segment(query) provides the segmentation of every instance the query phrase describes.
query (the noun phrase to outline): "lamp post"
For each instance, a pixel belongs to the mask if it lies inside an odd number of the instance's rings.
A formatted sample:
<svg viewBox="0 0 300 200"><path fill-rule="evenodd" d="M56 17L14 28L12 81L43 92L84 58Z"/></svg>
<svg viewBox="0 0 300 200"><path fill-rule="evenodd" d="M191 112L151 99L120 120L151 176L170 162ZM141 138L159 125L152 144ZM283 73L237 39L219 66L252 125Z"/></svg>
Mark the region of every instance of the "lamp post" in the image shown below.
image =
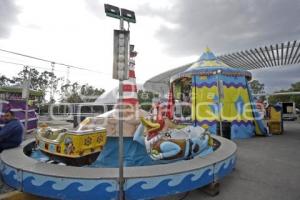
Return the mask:
<svg viewBox="0 0 300 200"><path fill-rule="evenodd" d="M119 144L119 200L125 200L124 190L123 159L124 155L123 138L123 105L122 101L123 97L123 88L122 81L127 80L128 78L128 71L129 43L130 33L128 29L127 32L124 28L124 21L127 21L129 25L129 23L136 23L135 14L134 12L126 9L120 8L112 5L106 4L104 6L106 15L113 18L119 19L120 23L120 30L114 30L114 44L113 67L113 79L119 80L119 103L118 107L119 113Z"/></svg>

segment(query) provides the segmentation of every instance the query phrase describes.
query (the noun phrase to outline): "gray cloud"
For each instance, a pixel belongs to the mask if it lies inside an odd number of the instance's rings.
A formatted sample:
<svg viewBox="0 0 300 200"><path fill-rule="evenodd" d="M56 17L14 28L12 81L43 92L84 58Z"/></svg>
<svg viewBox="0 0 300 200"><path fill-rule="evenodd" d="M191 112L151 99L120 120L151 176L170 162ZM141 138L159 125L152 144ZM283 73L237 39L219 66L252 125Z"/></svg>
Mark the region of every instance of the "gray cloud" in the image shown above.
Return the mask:
<svg viewBox="0 0 300 200"><path fill-rule="evenodd" d="M150 16L153 13L178 26L175 29L162 26L156 34L157 38L165 45L165 53L174 56L189 56L197 54L200 55L203 51L204 47L208 46L218 55L280 42L284 42L290 40L300 39L300 25L299 21L300 5L300 0L225 0L203 0L199 1L195 0L186 0L182 1L177 1L171 10L165 10L165 12L158 10L151 11L151 7L147 6L140 8L141 14ZM266 91L270 92L290 87L290 84L295 82L300 81L300 65L296 66L288 66L281 68L272 68L253 71L253 77L259 80L265 84Z"/></svg>
<svg viewBox="0 0 300 200"><path fill-rule="evenodd" d="M0 38L5 38L9 37L10 31L11 26L16 23L17 23L17 14L19 13L19 9L18 8L13 0L0 0L0 20L1 18L0 25Z"/></svg>
<svg viewBox="0 0 300 200"><path fill-rule="evenodd" d="M214 52L221 53L228 52L255 47L263 44L267 44L289 40L298 39L300 36L300 25L299 21L300 5L300 0L290 0L286 1L278 0L204 0L199 1L193 0L177 1L172 10L161 15L168 21L178 25L178 28L172 29L164 26L157 32L157 36L165 45L166 53L177 56L187 56L201 53L203 49L207 45L212 48Z"/></svg>
<svg viewBox="0 0 300 200"><path fill-rule="evenodd" d="M259 80L260 82L265 84L265 88L266 92L271 92L278 91L282 89L285 89L290 88L291 84L296 82L300 82L300 66L298 65L291 65L289 66L285 66L269 68L257 70L252 70L253 79Z"/></svg>
<svg viewBox="0 0 300 200"><path fill-rule="evenodd" d="M92 13L99 18L103 18L105 17L105 13L103 12L104 10L104 3L100 2L102 1L90 0L85 0L85 4L88 10Z"/></svg>
<svg viewBox="0 0 300 200"><path fill-rule="evenodd" d="M147 3L139 5L135 10L135 14L136 12L137 16L141 16L156 17L161 17L166 18L167 16L169 21L170 15L168 18L168 13L172 12L173 8L173 6L169 7L159 8L155 8L155 9L148 3Z"/></svg>

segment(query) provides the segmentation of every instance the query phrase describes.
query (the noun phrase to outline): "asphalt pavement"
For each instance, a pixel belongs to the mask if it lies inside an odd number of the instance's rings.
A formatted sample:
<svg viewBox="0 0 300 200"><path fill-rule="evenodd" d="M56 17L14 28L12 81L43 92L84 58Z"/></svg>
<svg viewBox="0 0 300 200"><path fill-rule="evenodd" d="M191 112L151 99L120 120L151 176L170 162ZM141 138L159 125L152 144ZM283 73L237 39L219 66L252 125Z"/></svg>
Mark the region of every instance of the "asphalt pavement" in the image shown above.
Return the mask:
<svg viewBox="0 0 300 200"><path fill-rule="evenodd" d="M167 200L177 200L181 199L192 200L253 200L300 200L300 121L294 122L285 122L284 127L286 132L282 135L274 135L270 137L254 137L250 139L235 140L238 146L238 150L237 154L238 158L235 171L228 176L220 180L220 194L216 196L212 197L208 195L201 190L196 190L188 193L160 199ZM0 181L0 193L6 192L12 190Z"/></svg>
<svg viewBox="0 0 300 200"><path fill-rule="evenodd" d="M175 200L179 199L194 200L278 200L300 200L300 122L284 122L285 133L282 135L274 135L270 137L255 137L250 139L236 140L235 141L238 147L236 168L233 173L221 180L220 181L220 191L219 195L212 197L200 190L196 190L188 193L161 199L168 200Z"/></svg>

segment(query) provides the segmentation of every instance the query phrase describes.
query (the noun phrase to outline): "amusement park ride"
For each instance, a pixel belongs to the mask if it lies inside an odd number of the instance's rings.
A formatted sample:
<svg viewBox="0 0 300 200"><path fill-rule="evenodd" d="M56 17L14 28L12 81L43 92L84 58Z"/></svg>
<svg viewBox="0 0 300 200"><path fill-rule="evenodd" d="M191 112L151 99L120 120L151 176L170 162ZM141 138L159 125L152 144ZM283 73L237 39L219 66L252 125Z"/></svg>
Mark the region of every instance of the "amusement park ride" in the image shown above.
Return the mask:
<svg viewBox="0 0 300 200"><path fill-rule="evenodd" d="M20 147L4 151L1 155L1 171L5 182L9 185L24 192L49 198L74 200L79 199L152 199L164 196L185 192L216 183L235 168L237 147L230 139L251 137L255 135L268 136L272 131L276 132L278 128L267 129L257 110L248 83L251 78L251 73L245 70L230 67L221 61L207 48L198 60L185 70L171 77L168 103L166 107L157 106L154 114L150 114L140 109L138 100L134 69L136 52L133 47L129 48L129 30L124 29L124 20L131 24L136 22L134 12L109 5L105 5L106 15L120 20L120 30L114 30L114 53L113 78L120 81L118 102L114 109L98 116L85 118L76 129L54 129L44 124L37 131L36 138L25 141ZM190 113L189 120L175 119L174 109L179 102L190 105ZM269 119L280 119L280 112L277 107L269 107ZM274 121L270 120L269 124L279 124Z"/></svg>

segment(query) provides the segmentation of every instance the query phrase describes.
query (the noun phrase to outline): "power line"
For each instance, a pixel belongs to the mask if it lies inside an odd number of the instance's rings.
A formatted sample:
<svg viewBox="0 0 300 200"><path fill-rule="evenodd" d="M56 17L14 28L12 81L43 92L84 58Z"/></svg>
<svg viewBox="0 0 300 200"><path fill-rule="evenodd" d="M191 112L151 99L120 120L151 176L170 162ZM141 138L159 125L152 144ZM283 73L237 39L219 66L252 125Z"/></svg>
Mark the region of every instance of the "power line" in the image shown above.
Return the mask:
<svg viewBox="0 0 300 200"><path fill-rule="evenodd" d="M28 62L23 59L18 57L16 57L14 55L11 56L14 56L14 57L3 55L5 54L0 54L1 59L7 59L5 60L9 59L7 60L13 60L13 62L19 62L24 63Z"/></svg>
<svg viewBox="0 0 300 200"><path fill-rule="evenodd" d="M11 64L15 65L24 66L26 65L18 63L13 62L0 60L1 63Z"/></svg>
<svg viewBox="0 0 300 200"><path fill-rule="evenodd" d="M68 68L73 68L75 69L87 71L104 75L111 76L112 76L112 74L89 69L72 65L62 63L46 59L40 58L37 57L24 54L11 51L2 49L0 49L0 51L13 54L20 56L26 57L28 58L37 60L45 62L52 64L59 65L67 67L67 76L69 76L68 74L70 73ZM33 66L30 65L13 62L11 62L0 60L0 62L11 64L19 65L22 66L26 66L38 68L43 69L51 70L53 68L44 68ZM146 82L148 80L139 79L141 78L136 78L137 80L142 82ZM54 70L57 71L59 70ZM60 72L62 72L61 70Z"/></svg>
<svg viewBox="0 0 300 200"><path fill-rule="evenodd" d="M24 54L16 52L3 49L0 49L0 51L16 55L26 57L28 58L37 60L49 63L52 63L56 65L59 65L72 68L82 70L91 72L96 73L102 74L113 75L108 73L107 73L94 70L89 69L82 67L72 65L59 62L58 62L51 60L37 57Z"/></svg>
<svg viewBox="0 0 300 200"><path fill-rule="evenodd" d="M22 67L27 66L31 68L35 68L47 70L51 70L51 68L41 67L39 67L31 65L25 64L14 62L8 61L0 60L1 63L3 63L15 65L22 66ZM60 72L65 72L60 70L55 70L55 71Z"/></svg>

